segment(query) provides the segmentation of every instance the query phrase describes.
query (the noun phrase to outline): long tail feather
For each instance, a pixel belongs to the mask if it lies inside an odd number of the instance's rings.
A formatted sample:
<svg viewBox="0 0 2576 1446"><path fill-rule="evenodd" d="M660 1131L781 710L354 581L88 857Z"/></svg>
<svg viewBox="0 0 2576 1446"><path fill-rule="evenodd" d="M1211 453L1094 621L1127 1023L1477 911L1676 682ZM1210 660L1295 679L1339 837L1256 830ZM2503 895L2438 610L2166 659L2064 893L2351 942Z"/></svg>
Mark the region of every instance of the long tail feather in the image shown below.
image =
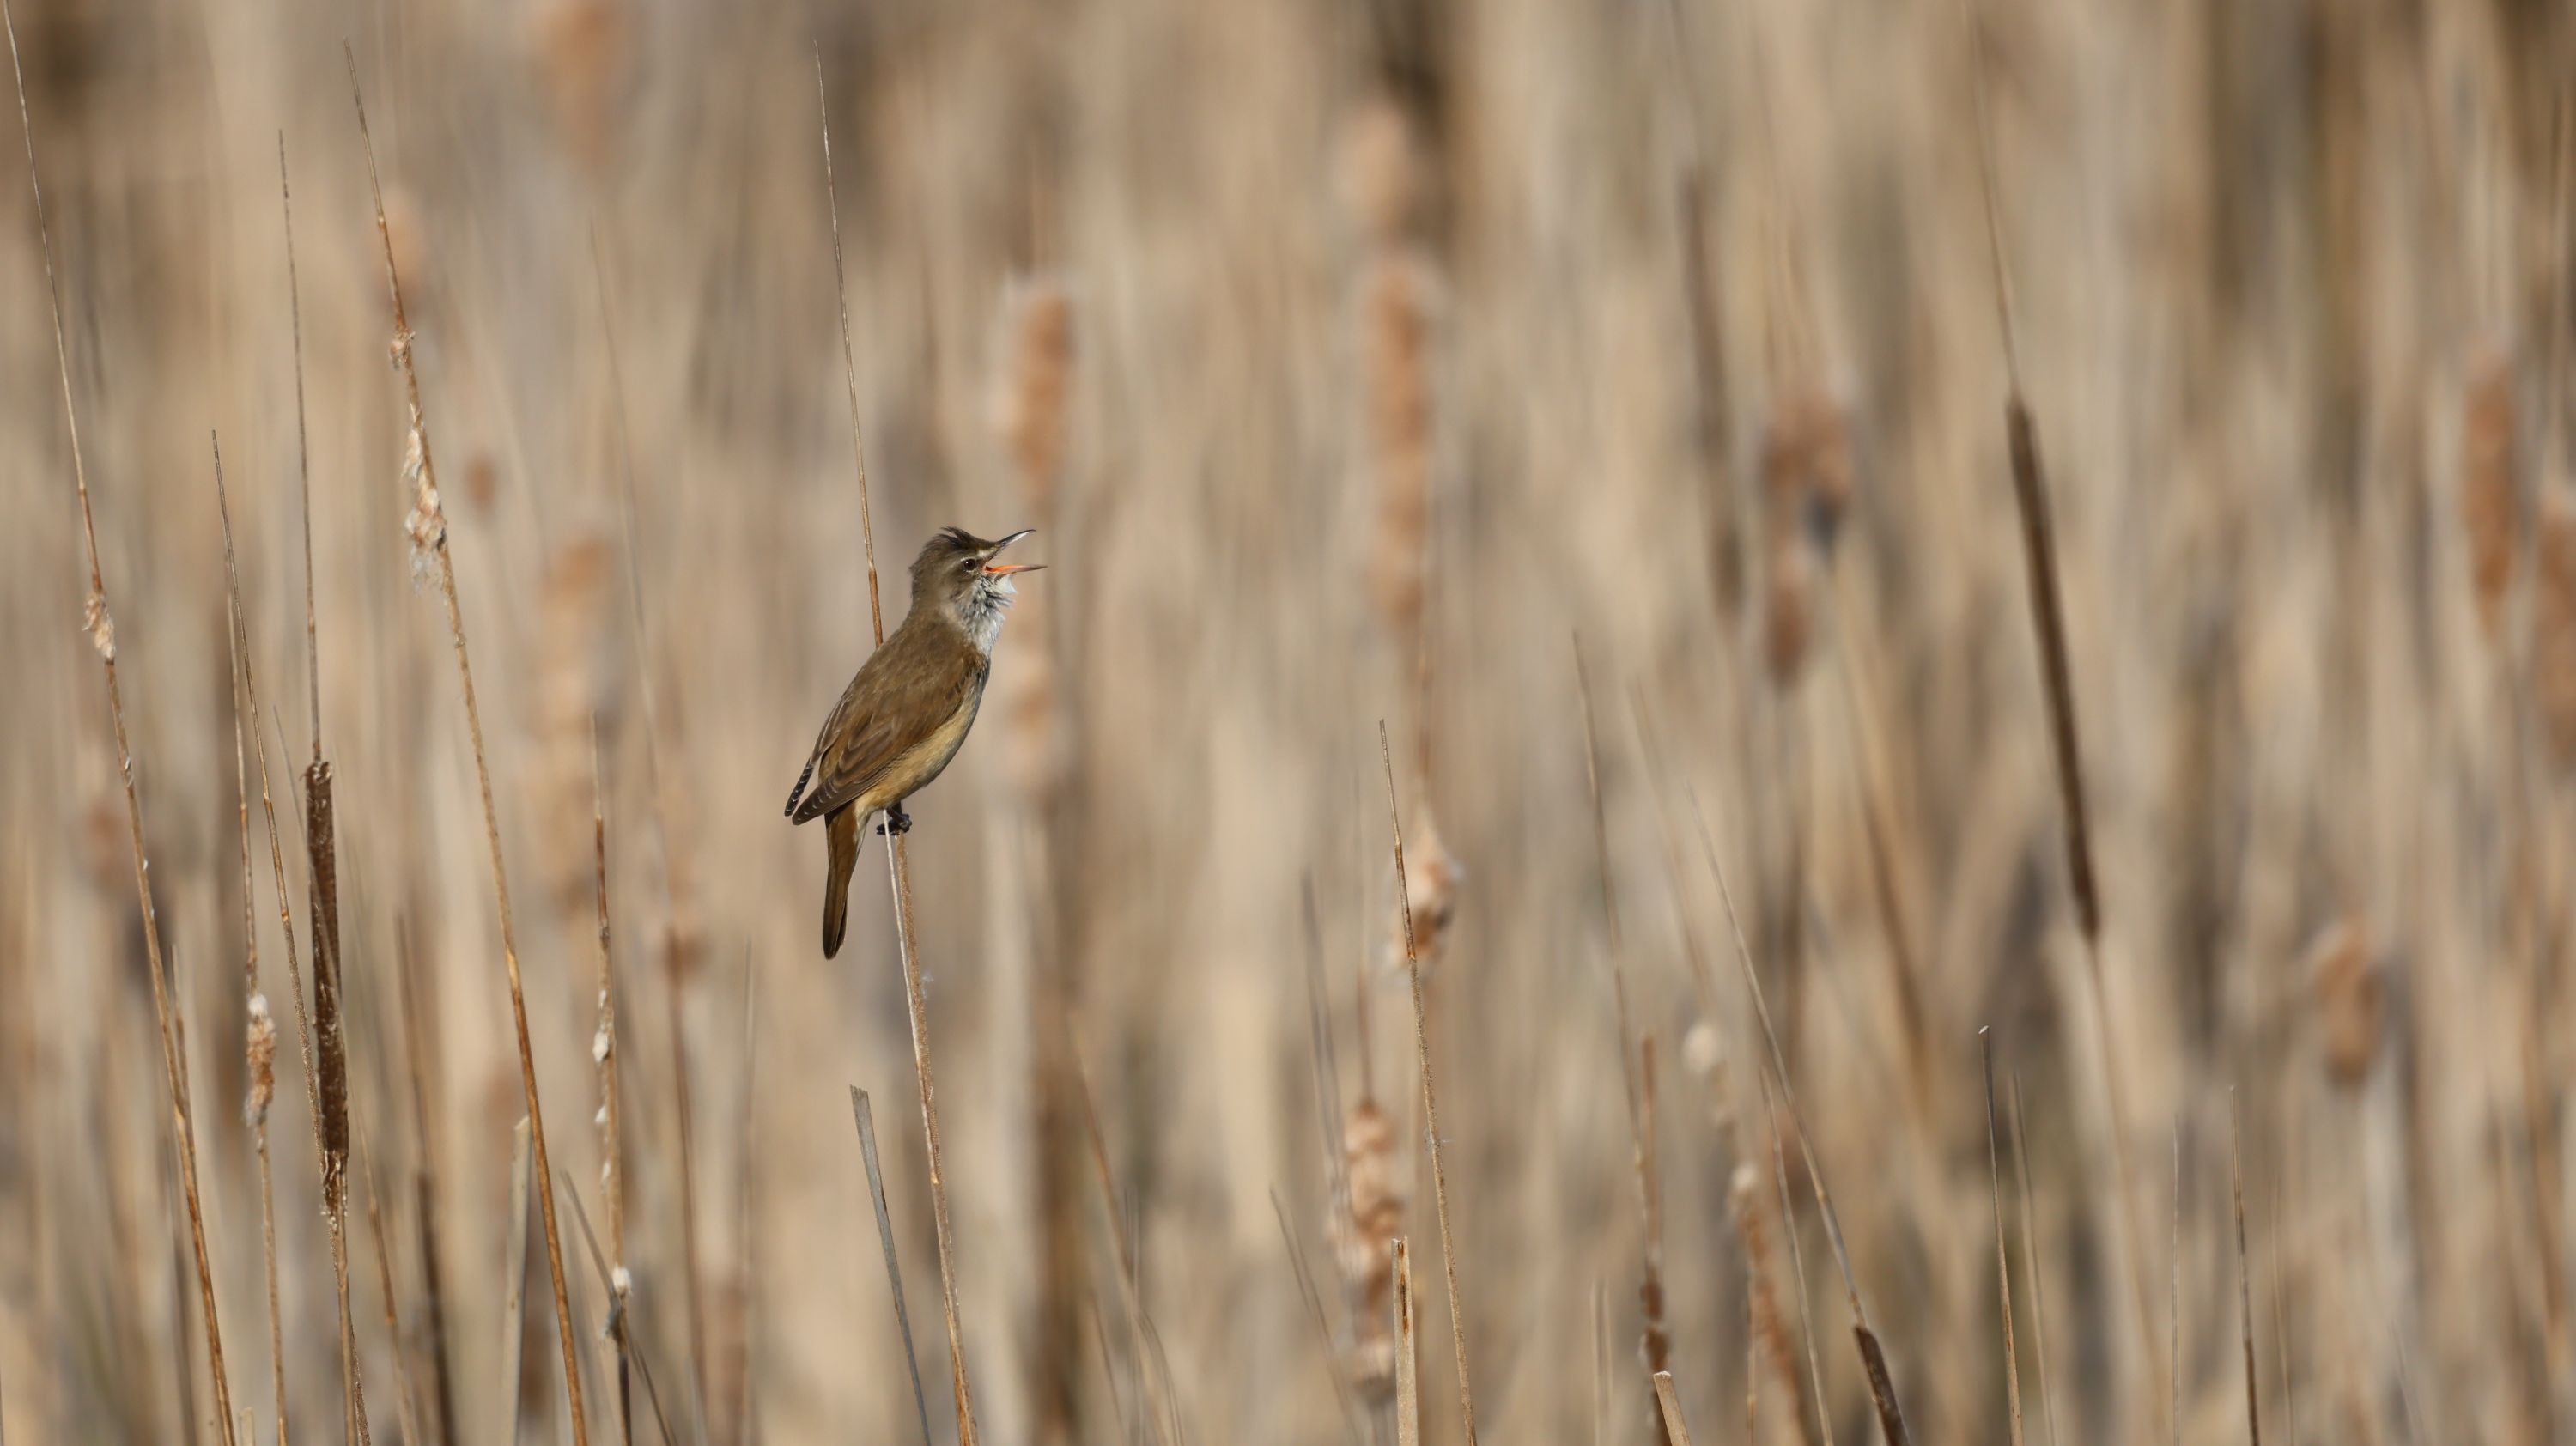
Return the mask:
<svg viewBox="0 0 2576 1446"><path fill-rule="evenodd" d="M825 906L822 937L824 957L835 958L846 932L849 888L861 846L860 820L856 807L847 805L826 815L828 851Z"/></svg>

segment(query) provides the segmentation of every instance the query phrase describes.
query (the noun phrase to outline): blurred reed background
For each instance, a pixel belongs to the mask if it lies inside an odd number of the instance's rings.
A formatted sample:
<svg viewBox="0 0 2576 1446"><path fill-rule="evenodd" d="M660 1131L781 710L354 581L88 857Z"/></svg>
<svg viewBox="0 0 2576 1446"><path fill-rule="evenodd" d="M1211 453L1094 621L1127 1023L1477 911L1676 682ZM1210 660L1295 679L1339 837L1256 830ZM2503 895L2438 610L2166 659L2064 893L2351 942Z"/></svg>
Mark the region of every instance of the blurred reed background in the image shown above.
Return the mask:
<svg viewBox="0 0 2576 1446"><path fill-rule="evenodd" d="M631 1278L633 1438L911 1440L918 1433L847 1088L866 1088L937 1433L948 1355L883 842L860 865L851 948L818 957L821 844L778 817L808 744L870 637L814 69L827 99L879 572L902 607L904 565L931 528L1029 526L994 696L910 836L958 1308L981 1432L992 1441L1393 1441L1399 1347L1385 1238L1409 1237L1424 1440L1655 1440L1657 1367L1702 1440L1836 1443L1879 1430L1819 1203L1829 1185L1852 1278L1917 1441L2576 1441L2567 1120L2576 508L2568 492L2576 14L2531 1L900 0L684 7L636 0L15 0L170 1006L183 1022L206 1269L248 1435L220 1423L99 653L34 215L15 146L0 185L0 1430L10 1444L276 1438L258 1137L246 1122L249 918L280 1078L267 1118L285 1399L294 1436L342 1431L341 1288L285 960L336 982L347 1042L349 1328L374 1440L572 1440L474 758L422 529L444 515L482 709L592 1440L619 1440L616 1354L590 1232ZM2007 429L1979 94L2021 397L2040 449L2099 934L2087 939ZM424 520L343 40L355 57L442 495ZM1448 1201L1435 1213L1376 722L1393 736ZM333 767L339 943L327 961L309 905L304 764ZM308 664L296 379L278 137L293 184L318 669ZM210 433L220 433L258 712L235 684ZM1735 898L1812 1157L1780 1093L1714 865ZM1997 1253L2009 1266L2019 1394L2007 1377Z"/></svg>

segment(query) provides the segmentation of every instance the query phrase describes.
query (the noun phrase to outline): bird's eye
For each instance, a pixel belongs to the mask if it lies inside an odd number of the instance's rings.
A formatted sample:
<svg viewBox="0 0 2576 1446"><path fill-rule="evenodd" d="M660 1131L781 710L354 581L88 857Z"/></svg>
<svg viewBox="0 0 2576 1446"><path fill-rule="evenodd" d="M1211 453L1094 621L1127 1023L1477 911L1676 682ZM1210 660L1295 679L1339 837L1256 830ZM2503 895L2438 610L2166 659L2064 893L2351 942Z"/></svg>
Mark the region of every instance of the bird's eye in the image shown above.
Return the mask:
<svg viewBox="0 0 2576 1446"><path fill-rule="evenodd" d="M962 569L969 572L979 571L983 565L983 559L971 555L962 560Z"/></svg>

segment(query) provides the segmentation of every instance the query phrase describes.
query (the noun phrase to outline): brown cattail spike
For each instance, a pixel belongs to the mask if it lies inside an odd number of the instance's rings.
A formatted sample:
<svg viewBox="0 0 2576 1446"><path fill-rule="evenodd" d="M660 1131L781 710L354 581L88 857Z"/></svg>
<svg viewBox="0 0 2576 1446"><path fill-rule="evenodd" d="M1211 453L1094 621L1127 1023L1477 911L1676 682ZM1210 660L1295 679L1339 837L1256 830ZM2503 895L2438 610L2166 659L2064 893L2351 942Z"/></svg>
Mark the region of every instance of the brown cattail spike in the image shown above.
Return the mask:
<svg viewBox="0 0 2576 1446"><path fill-rule="evenodd" d="M2335 924L2316 939L2309 948L2307 968L2319 1010L2325 1062L2329 1078L2341 1088L2356 1088L2365 1080L2377 1054L2387 1011L2385 983L2372 957L2368 934L2356 921L2347 920Z"/></svg>
<svg viewBox="0 0 2576 1446"><path fill-rule="evenodd" d="M2530 684L2543 738L2560 766L2576 765L2576 509L2562 498L2552 497L2542 508L2537 537L2531 618Z"/></svg>
<svg viewBox="0 0 2576 1446"><path fill-rule="evenodd" d="M2471 364L2464 400L2461 427L2460 509L2468 546L2473 596L2481 623L2491 639L2501 627L2512 574L2521 509L2514 366L2510 350L2500 344L2485 349Z"/></svg>

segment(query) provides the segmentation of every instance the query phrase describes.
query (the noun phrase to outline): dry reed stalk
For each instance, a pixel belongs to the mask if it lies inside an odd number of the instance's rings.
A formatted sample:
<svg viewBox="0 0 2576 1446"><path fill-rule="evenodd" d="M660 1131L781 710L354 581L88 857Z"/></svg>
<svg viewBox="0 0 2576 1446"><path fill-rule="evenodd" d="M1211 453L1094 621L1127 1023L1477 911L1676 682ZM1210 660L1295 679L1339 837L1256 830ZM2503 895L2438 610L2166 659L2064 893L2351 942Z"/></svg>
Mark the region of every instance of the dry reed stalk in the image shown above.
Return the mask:
<svg viewBox="0 0 2576 1446"><path fill-rule="evenodd" d="M504 1318L499 1389L503 1412L502 1430L495 1441L517 1443L522 1404L521 1383L524 1354L525 1296L528 1209L531 1190L531 1128L525 1117L514 1126L510 1204L505 1262Z"/></svg>
<svg viewBox="0 0 2576 1446"><path fill-rule="evenodd" d="M2092 854L2072 679L2050 500L2033 420L2023 393L2000 220L1999 185L1984 71L1984 52L1972 0L1961 0L1962 31L1970 54L1971 85L1990 267L2007 382L2005 417L2010 467L2026 565L2028 606L2040 658L2063 814L2068 881L2085 950L2095 1042L2103 1075L2118 1216L2129 1264L2128 1280L2142 1350L2147 1353L2150 1383L2163 1383L2176 1363L2157 1359L2146 1278L2148 1264L2129 1159L2130 1117L2126 1101L2126 1079L2111 1031L2101 944L2101 905Z"/></svg>
<svg viewBox="0 0 2576 1446"><path fill-rule="evenodd" d="M1414 1031L1424 1113L1425 1139L1433 1177L1435 1213L1439 1229L1446 1293L1460 1397L1462 1432L1468 1446L1476 1446L1477 1435L1456 1263L1427 1030L1427 1007L1420 957L1416 947L1414 917L1390 751L1384 721L1379 722L1382 757L1387 786L1395 870L1399 886L1399 911L1405 923L1405 956L1413 1009Z"/></svg>
<svg viewBox="0 0 2576 1446"><path fill-rule="evenodd" d="M423 1291L422 1331L429 1341L432 1369L432 1387L439 1446L456 1446L456 1412L451 1360L446 1339L444 1278L436 1219L435 1145L428 1102L431 1092L427 1079L431 1052L420 1021L422 1012L416 996L416 966L407 943L398 949L397 975L404 1030L408 1092L416 1145L412 1184L416 1235L422 1263Z"/></svg>
<svg viewBox="0 0 2576 1446"><path fill-rule="evenodd" d="M224 544L228 603L233 645L251 722L252 752L258 768L274 890L286 946L284 954L298 1025L298 1041L314 1141L317 1178L327 1184L331 1176L322 1102L316 1028L307 1003L291 915L281 842L268 763L267 735L256 728L258 705L255 674L241 613L237 561L233 547L227 499L218 468L217 497ZM345 1231L334 1230L332 1256L337 1296L342 1305L341 1356L345 1432L358 1439L365 1423L361 1369L351 1332L345 1328L348 1290Z"/></svg>
<svg viewBox="0 0 2576 1446"><path fill-rule="evenodd" d="M1896 863L1894 811L1878 724L1881 712L1867 679L1879 656L1860 636L1863 610L1846 595L1834 608L1840 644L1834 649L1852 728L1844 735L1850 766L1862 789L1858 807L1862 819L1874 905L1887 940L1889 965L1918 1127L1929 1133L1937 1110L1939 1078L1931 1064L1929 1011L1921 987L1921 964Z"/></svg>
<svg viewBox="0 0 2576 1446"><path fill-rule="evenodd" d="M752 1446L756 1413L753 1364L757 1358L753 1329L759 1317L757 1232L755 1228L756 1193L762 1157L757 1139L758 981L746 948L744 956L744 1004L743 1073L736 1133L743 1159L737 1171L736 1224L739 1247L736 1278L728 1298L732 1316L728 1333L735 1345L728 1386L735 1404L733 1446Z"/></svg>
<svg viewBox="0 0 2576 1446"><path fill-rule="evenodd" d="M1759 1170L1740 1154L1727 1191L1730 1217L1746 1256L1748 1333L1781 1383L1784 1392L1794 1403L1807 1389L1801 1378L1796 1345L1791 1340L1776 1281L1779 1271L1772 1236L1762 1211ZM1791 1415L1801 1442L1813 1443L1817 1438L1803 1413L1793 1409ZM1821 1418L1826 1410L1819 1383L1815 1404Z"/></svg>
<svg viewBox="0 0 2576 1446"><path fill-rule="evenodd" d="M1846 1293L1856 1343L1871 1390L1872 1399L1889 1446L1909 1446L1910 1437L1881 1341L1870 1322L1857 1286L1843 1232L1794 1089L1784 1053L1755 970L1727 878L1695 791L1691 799L1702 845L1721 892L1743 977L1755 1008L1775 1079L1796 1131L1807 1173ZM1774 1124L1775 1154L1779 1132Z"/></svg>
<svg viewBox="0 0 2576 1446"><path fill-rule="evenodd" d="M1419 1446L1421 1438L1418 1357L1413 1318L1413 1297L1407 1238L1399 1234L1389 1239L1391 1332L1397 1344L1395 1396L1398 1446Z"/></svg>
<svg viewBox="0 0 2576 1446"><path fill-rule="evenodd" d="M2249 1258L2244 1207L2241 1103L2231 1088L2231 1191L2235 1226L2237 1270L2239 1284L2241 1332L2250 1446L2262 1446Z"/></svg>
<svg viewBox="0 0 2576 1446"><path fill-rule="evenodd" d="M1652 1376L1652 1389L1660 1408L1659 1421L1665 1436L1676 1446L1691 1446L1691 1437L1671 1374L1668 1370L1656 1370Z"/></svg>
<svg viewBox="0 0 2576 1446"><path fill-rule="evenodd" d="M232 1446L235 1428L207 1245L179 1016L169 997L156 910L152 900L134 767L117 674L114 629L104 585L71 388L66 340L49 230L45 215L13 12L0 0L0 25L5 25L30 174L30 189L43 258L61 397L81 513L89 586L85 601L85 627L103 666L126 809L128 841L145 942L156 1025L160 1040L172 1133L178 1157L215 1407L225 1443Z"/></svg>
<svg viewBox="0 0 2576 1446"><path fill-rule="evenodd" d="M1836 1439L1816 1345L1815 1314L1808 1287L1800 1233L1792 1201L1785 1155L1785 1144L1769 1081L1757 1067L1756 1077L1762 1105L1782 1234L1786 1237L1790 1258L1790 1272L1797 1294L1801 1337L1817 1421L1817 1440L1829 1444Z"/></svg>
<svg viewBox="0 0 2576 1446"><path fill-rule="evenodd" d="M1991 1199L1994 1222L2002 1344L2007 1393L2010 1446L2023 1446L2023 1423L2019 1368L2012 1318L2012 1285L2001 1186L1995 1103L1992 1043L1988 1029L1981 1026L1978 1032L1983 1076Z"/></svg>
<svg viewBox="0 0 2576 1446"><path fill-rule="evenodd" d="M417 488L410 528L416 568L426 553L435 568L444 601L475 761L530 1133L532 1169L540 1206L574 1446L587 1446L588 1434L562 1258L562 1250L512 914L491 779L447 533L404 303L352 51L344 42L344 54L376 212L394 324L393 356L403 375L409 420L404 469Z"/></svg>
<svg viewBox="0 0 2576 1446"><path fill-rule="evenodd" d="M1152 1415L1152 1405L1148 1398L1149 1365L1163 1365L1161 1384L1167 1400L1174 1390L1167 1366L1148 1344L1153 1329L1143 1302L1137 1254L1121 1224L1128 1218L1120 1202L1109 1163L1105 1137L1087 1072L1068 1042L1068 1052L1073 1054L1076 1087L1085 1124L1094 1175L1111 1241L1122 1303L1127 1311L1139 1411L1148 1415L1163 1446L1177 1446L1183 1435L1167 1418Z"/></svg>
<svg viewBox="0 0 2576 1446"><path fill-rule="evenodd" d="M630 634L644 724L643 734L656 844L664 874L663 959L665 1027L671 1043L675 1119L677 1123L680 1259L693 1401L703 1415L706 1392L705 1315L698 1253L692 1091L682 1006L691 954L684 919L683 873L673 843L662 762L661 726L650 664L654 652L641 581L634 489L633 443L626 410L621 358L596 232L591 249L619 441L619 512L628 591Z"/></svg>
<svg viewBox="0 0 2576 1446"><path fill-rule="evenodd" d="M2028 1160L2026 1126L2020 1080L2017 1070L2012 1077L2012 1129L2017 1171L2025 1269L2033 1299L2036 1357L2048 1446L2055 1446L2058 1439L2050 1376L2044 1288L2034 1223L2035 1215Z"/></svg>
<svg viewBox="0 0 2576 1446"><path fill-rule="evenodd" d="M1306 957L1310 1058L1316 1088L1319 1137L1329 1189L1325 1225L1346 1312L1345 1332L1337 1337L1327 1328L1328 1348L1335 1359L1333 1379L1339 1394L1356 1386L1367 1405L1371 1439L1383 1444L1390 1430L1393 1360L1388 1328L1386 1257L1382 1242L1401 1230L1402 1201L1393 1199L1394 1178L1391 1160L1380 1159L1371 1208L1378 1218L1364 1225L1356 1215L1352 1176L1344 1154L1349 1139L1343 1109L1334 1034L1327 1006L1319 915L1311 873L1301 881ZM1382 1121L1370 1138L1391 1157L1393 1133ZM1361 1103L1368 1103L1364 1084Z"/></svg>
<svg viewBox="0 0 2576 1446"><path fill-rule="evenodd" d="M260 984L245 749L242 730L241 653L235 642L238 626L236 598L227 590L228 652L231 664L239 847L242 870L245 1008L246 1122L253 1133L259 1181L263 1270L272 1361L273 1402L279 1446L288 1446L289 1430L268 1116L275 1090L276 1026Z"/></svg>
<svg viewBox="0 0 2576 1446"><path fill-rule="evenodd" d="M917 1355L881 1171L869 1095L855 1085L849 1090L868 1181L869 1191L898 1328L904 1346L907 1367L924 1446L930 1446L933 1436Z"/></svg>
<svg viewBox="0 0 2576 1446"><path fill-rule="evenodd" d="M626 1265L626 1230L621 1145L617 1039L611 943L611 916L596 721L594 716L590 732L598 952L596 1021L591 1053L599 1104L594 1118L601 1157L601 1182L609 1236L609 1333L615 1357L617 1422L620 1440L632 1446L631 1381L632 1366L629 1306L631 1278Z"/></svg>
<svg viewBox="0 0 2576 1446"><path fill-rule="evenodd" d="M2522 503L2514 356L2508 347L2498 342L2481 349L2471 362L2464 395L2461 424L2460 515L2469 550L2472 594L2482 628L2491 641L2499 636L2503 624L2519 538Z"/></svg>
<svg viewBox="0 0 2576 1446"><path fill-rule="evenodd" d="M977 1436L960 1321L953 1236L945 1180L929 1041L926 998L914 938L913 911L906 842L902 834L893 834L887 852L900 962L906 988L907 1013L925 1134L925 1149L957 1417L959 1446L973 1446ZM852 432L854 467L859 495L873 638L881 646L884 633L848 307L838 219L837 192L831 164L827 102L819 49L814 53L818 106L846 385Z"/></svg>
<svg viewBox="0 0 2576 1446"><path fill-rule="evenodd" d="M533 650L537 656L532 761L525 775L536 815L545 821L545 836L558 846L543 850L544 892L568 923L589 911L592 874L576 849L563 846L587 829L593 790L596 714L593 671L600 649L610 559L607 541L595 531L582 530L555 547L546 561L539 590Z"/></svg>

